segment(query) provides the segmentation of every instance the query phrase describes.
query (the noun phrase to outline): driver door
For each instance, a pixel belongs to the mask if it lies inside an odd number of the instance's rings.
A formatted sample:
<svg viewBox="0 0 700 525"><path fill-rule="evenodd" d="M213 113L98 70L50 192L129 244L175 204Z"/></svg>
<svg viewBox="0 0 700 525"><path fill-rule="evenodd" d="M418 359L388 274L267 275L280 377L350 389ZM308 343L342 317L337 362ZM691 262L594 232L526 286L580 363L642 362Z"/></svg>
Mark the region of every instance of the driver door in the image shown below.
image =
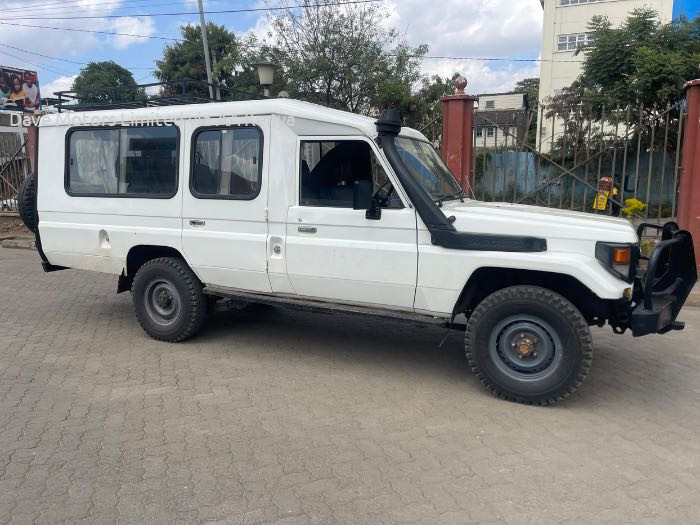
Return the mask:
<svg viewBox="0 0 700 525"><path fill-rule="evenodd" d="M339 302L372 305L413 310L417 275L417 228L415 211L396 187L390 171L376 152L375 145L365 138L311 138L301 137L298 150L299 156L297 203L288 210L286 241L287 271L296 293L306 297ZM378 220L366 219L366 210L352 209L354 182L370 179L380 199L381 216Z"/></svg>

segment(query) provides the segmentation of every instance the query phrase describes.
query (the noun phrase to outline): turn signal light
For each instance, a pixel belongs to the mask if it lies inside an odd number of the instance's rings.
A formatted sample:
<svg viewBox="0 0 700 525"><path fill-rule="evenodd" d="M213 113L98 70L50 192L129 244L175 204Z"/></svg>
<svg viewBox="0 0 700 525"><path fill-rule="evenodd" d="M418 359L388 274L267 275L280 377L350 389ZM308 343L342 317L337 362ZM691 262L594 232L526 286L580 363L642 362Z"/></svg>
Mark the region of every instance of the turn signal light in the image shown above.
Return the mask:
<svg viewBox="0 0 700 525"><path fill-rule="evenodd" d="M609 243L600 241L596 243L595 255L598 260L613 273L629 283L633 282L635 271L636 273L636 263L638 256L638 247L629 244L617 243Z"/></svg>
<svg viewBox="0 0 700 525"><path fill-rule="evenodd" d="M613 263L616 265L628 265L631 261L631 247L626 247L624 248L615 248L613 252Z"/></svg>

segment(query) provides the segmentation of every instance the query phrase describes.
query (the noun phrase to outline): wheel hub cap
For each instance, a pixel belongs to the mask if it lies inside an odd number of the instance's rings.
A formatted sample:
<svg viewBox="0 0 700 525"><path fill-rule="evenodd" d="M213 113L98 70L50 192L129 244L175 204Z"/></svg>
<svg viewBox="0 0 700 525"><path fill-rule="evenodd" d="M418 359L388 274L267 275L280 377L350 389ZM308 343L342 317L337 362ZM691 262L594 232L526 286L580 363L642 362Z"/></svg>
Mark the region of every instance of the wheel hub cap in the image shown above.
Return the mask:
<svg viewBox="0 0 700 525"><path fill-rule="evenodd" d="M536 356L536 341L524 336L517 344L517 351L520 357L524 358L532 356Z"/></svg>
<svg viewBox="0 0 700 525"><path fill-rule="evenodd" d="M561 342L556 332L549 323L538 317L527 315L515 315L505 319L495 326L490 337L489 346L493 361L503 372L514 378L529 380L537 380L550 374L561 357Z"/></svg>
<svg viewBox="0 0 700 525"><path fill-rule="evenodd" d="M150 318L157 323L164 326L169 325L175 322L181 310L181 304L177 290L173 283L164 278L159 277L153 279L146 287L144 295L146 310Z"/></svg>

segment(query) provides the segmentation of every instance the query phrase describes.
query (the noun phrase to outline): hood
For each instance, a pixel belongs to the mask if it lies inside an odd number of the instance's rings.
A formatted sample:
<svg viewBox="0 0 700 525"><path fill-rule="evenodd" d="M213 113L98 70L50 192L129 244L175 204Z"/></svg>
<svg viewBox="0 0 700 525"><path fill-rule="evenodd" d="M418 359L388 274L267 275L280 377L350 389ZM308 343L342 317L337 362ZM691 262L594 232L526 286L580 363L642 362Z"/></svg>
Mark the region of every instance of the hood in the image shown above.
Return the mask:
<svg viewBox="0 0 700 525"><path fill-rule="evenodd" d="M518 204L465 200L462 204L459 200L444 202L442 210L445 215L455 217L454 226L459 231L478 233L533 236L547 239L548 251L570 251L573 244L584 243L588 253L591 243L594 247L596 241L627 243L638 243L638 238L635 229L626 219L597 214Z"/></svg>

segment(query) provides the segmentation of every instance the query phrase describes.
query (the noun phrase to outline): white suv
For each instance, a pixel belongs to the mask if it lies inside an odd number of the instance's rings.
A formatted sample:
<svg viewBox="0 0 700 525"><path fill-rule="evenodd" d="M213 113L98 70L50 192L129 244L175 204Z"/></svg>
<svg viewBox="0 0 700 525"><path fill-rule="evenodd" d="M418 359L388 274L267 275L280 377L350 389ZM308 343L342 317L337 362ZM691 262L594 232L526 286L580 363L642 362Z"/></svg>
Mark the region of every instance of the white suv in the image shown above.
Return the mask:
<svg viewBox="0 0 700 525"><path fill-rule="evenodd" d="M697 277L691 236L674 225L647 225L661 230L663 239L648 262L647 274L638 273L639 235L627 220L554 209L470 200L420 132L401 127L397 112L388 109L376 120L297 101L282 99L46 115L39 126L38 174L27 179L19 196L23 219L35 232L45 271L73 268L111 273L118 276L118 292L131 291L136 317L147 333L157 339L176 343L197 333L213 300L221 298L435 323L465 331L467 361L485 386L500 397L526 403L549 404L569 395L588 374L593 350L589 325L609 324L619 334L630 328L635 336L683 328L676 318ZM466 326L454 322L462 314L466 315Z"/></svg>

